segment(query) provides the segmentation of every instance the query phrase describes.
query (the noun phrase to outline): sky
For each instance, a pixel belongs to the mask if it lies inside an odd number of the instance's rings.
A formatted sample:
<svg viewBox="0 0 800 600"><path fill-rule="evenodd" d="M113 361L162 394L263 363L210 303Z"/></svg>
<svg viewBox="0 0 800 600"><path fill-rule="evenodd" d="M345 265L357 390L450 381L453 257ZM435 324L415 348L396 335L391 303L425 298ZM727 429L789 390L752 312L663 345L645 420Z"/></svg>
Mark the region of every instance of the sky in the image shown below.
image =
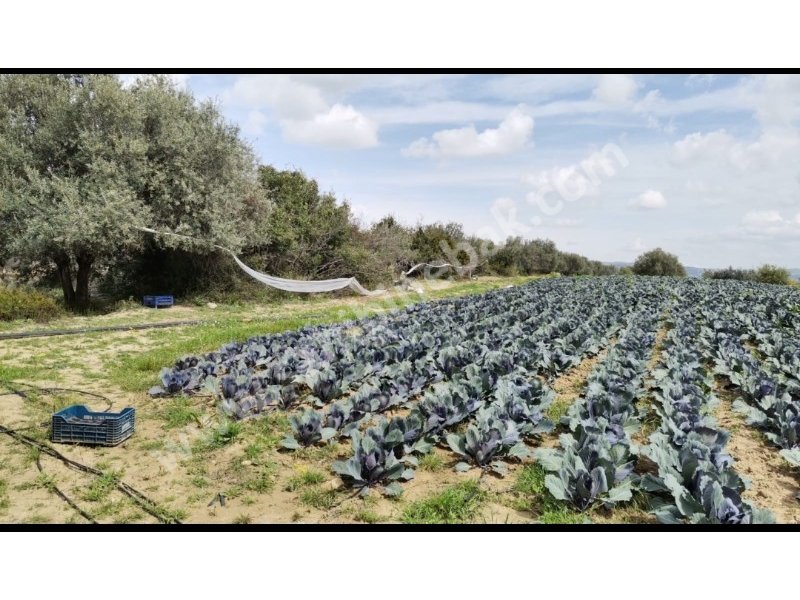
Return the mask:
<svg viewBox="0 0 800 600"><path fill-rule="evenodd" d="M800 76L788 75L319 75L172 75L177 84L191 91L199 99L215 101L226 118L237 124L261 161L282 168L298 168L319 182L321 189L351 203L354 214L367 225L390 213L405 222L461 221L466 232L500 241L511 235L553 239L561 249L604 261L633 261L641 252L659 246L677 255L685 265L708 268L753 267L768 262L798 269L800 262Z"/></svg>

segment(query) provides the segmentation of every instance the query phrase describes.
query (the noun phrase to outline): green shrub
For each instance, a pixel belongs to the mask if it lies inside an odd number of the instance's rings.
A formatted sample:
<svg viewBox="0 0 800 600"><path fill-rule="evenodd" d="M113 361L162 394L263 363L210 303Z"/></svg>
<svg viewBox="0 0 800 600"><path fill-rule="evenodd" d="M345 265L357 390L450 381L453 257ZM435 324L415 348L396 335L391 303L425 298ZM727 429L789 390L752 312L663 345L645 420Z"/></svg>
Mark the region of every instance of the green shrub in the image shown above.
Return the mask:
<svg viewBox="0 0 800 600"><path fill-rule="evenodd" d="M732 267L725 268L727 269L713 270L705 270L702 277L708 279L729 280L753 281L757 280L756 272L752 270L742 269L736 269Z"/></svg>
<svg viewBox="0 0 800 600"><path fill-rule="evenodd" d="M632 268L633 272L638 275L655 276L662 276L685 277L686 273L685 269L676 256L666 252L660 248L656 248L639 256L636 260Z"/></svg>
<svg viewBox="0 0 800 600"><path fill-rule="evenodd" d="M783 285L789 285L791 280L790 273L788 270L777 266L767 264L760 267L756 272L756 280L761 283Z"/></svg>
<svg viewBox="0 0 800 600"><path fill-rule="evenodd" d="M0 287L0 321L9 321L21 319L31 319L41 322L50 320L60 315L62 310L58 303L51 297L41 292L29 288L19 287L14 288Z"/></svg>

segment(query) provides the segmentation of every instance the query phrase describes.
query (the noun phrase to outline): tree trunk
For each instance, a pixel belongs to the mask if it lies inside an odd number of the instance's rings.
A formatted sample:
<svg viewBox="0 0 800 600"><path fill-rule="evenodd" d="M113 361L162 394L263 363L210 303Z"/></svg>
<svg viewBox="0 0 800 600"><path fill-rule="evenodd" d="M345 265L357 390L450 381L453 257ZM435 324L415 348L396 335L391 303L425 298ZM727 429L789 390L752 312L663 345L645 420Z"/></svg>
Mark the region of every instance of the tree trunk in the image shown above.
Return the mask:
<svg viewBox="0 0 800 600"><path fill-rule="evenodd" d="M72 272L69 258L66 255L56 260L57 267L64 297L64 301L67 309L74 310L76 305L76 294L73 285L72 276Z"/></svg>
<svg viewBox="0 0 800 600"><path fill-rule="evenodd" d="M84 313L88 312L90 299L89 285L91 270L93 259L90 255L80 254L77 259L78 265L75 294L75 307L78 312Z"/></svg>

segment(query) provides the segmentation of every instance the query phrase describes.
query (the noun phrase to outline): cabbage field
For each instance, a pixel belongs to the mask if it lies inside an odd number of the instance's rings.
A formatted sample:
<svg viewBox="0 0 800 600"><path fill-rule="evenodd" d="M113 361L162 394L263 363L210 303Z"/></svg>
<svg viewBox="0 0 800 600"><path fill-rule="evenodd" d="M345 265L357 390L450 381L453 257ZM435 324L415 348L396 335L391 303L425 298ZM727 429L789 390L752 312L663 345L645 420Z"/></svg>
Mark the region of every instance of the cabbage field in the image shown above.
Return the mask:
<svg viewBox="0 0 800 600"><path fill-rule="evenodd" d="M611 510L640 496L660 523L770 523L774 516L742 498L748 484L726 446L731 435L715 419L721 389L734 392L734 410L746 416L747 426L763 431L764 440L787 461L787 468L800 468L800 293L793 288L742 282L683 279L610 277L549 279L484 294L415 305L393 313L327 326L310 327L229 344L213 353L185 357L161 374L162 385L149 391L153 397L212 392L223 411L233 419L255 418L268 411L289 411L292 428L283 443L287 451L349 438L351 455L330 465L344 485L363 495L373 490L399 496L423 456L437 446L453 454L454 469L502 477L511 464L536 462L549 471L544 484L554 499L582 512L599 505ZM578 398L558 419L547 418L555 396L551 383L591 357L599 356ZM542 437L560 434L556 447L543 448Z"/></svg>

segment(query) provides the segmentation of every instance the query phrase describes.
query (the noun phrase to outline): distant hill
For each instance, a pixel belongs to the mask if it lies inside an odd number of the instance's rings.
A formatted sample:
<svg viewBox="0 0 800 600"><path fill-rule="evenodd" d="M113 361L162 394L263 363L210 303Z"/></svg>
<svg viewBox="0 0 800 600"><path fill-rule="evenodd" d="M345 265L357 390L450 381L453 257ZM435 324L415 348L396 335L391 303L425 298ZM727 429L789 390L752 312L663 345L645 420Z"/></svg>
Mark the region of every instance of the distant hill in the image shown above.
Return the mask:
<svg viewBox="0 0 800 600"><path fill-rule="evenodd" d="M698 278L702 277L706 269L697 267L685 267L688 277ZM633 263L623 262L609 262L611 263L606 263L614 266L618 268L629 267L633 265ZM796 280L800 280L800 269L789 269L791 277Z"/></svg>

